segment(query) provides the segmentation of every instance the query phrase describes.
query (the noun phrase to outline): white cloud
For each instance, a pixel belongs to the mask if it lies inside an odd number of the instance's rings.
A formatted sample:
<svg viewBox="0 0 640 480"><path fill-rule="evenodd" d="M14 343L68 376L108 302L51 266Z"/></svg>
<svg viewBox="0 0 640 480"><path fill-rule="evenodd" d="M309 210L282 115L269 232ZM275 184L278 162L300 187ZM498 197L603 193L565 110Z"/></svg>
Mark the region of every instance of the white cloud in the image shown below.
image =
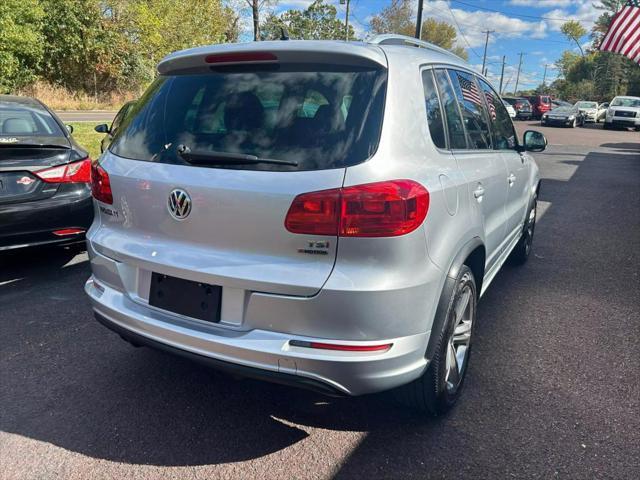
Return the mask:
<svg viewBox="0 0 640 480"><path fill-rule="evenodd" d="M570 10L559 8L546 12L543 16L547 18L546 22L551 30L555 31L559 31L562 25L568 20L573 20L581 22L586 29L590 30L594 22L603 12L595 7L601 3L596 3L591 0L573 0L572 5L576 7ZM548 20L548 18L556 18L559 20Z"/></svg>
<svg viewBox="0 0 640 480"><path fill-rule="evenodd" d="M467 48L464 37L472 48L484 46L485 38L484 29L496 30L490 37L490 43L499 43L504 40L522 37L543 38L547 36L547 25L545 21L528 21L501 13L482 10L469 11L455 8L449 9L448 2L441 0L433 2L427 2L424 6L424 15L446 21L454 26L458 32L458 45ZM459 31L456 21L462 31ZM455 21L452 17L452 12L455 17Z"/></svg>

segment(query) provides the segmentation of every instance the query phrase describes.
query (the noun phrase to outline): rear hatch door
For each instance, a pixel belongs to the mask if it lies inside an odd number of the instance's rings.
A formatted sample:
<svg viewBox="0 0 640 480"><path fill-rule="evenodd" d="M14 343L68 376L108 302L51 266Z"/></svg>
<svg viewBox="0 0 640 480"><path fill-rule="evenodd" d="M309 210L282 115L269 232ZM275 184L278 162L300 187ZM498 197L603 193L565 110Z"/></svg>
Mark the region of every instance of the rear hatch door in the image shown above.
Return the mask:
<svg viewBox="0 0 640 480"><path fill-rule="evenodd" d="M305 63L286 61L287 52L273 53L274 61L266 65L247 64L188 69L188 74L164 74L134 106L100 164L108 173L113 195L113 205L99 204L101 226L89 234L96 250L148 275L150 271L225 287L272 293L307 296L317 293L332 271L336 255L338 238L334 236L292 234L283 225L289 208L297 194L342 187L346 167L365 161L376 151L380 133L387 71L379 64L358 56L339 65L326 63L333 52L327 51L325 62L315 53L305 57ZM175 194L192 202L183 218L175 218ZM325 205L308 205L320 215Z"/></svg>

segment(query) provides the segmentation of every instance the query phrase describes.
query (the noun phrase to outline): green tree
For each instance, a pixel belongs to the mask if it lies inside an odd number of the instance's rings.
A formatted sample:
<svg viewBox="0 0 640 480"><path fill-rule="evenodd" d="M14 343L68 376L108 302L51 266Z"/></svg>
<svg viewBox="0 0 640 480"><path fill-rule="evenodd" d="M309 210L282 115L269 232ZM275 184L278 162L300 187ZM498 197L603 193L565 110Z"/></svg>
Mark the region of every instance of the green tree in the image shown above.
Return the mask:
<svg viewBox="0 0 640 480"><path fill-rule="evenodd" d="M381 11L370 19L370 29L373 34L380 34L395 33L410 36L414 36L415 30L415 22L413 15L414 2L411 0L392 0L390 5L381 10Z"/></svg>
<svg viewBox="0 0 640 480"><path fill-rule="evenodd" d="M36 0L1 0L0 5L0 92L9 92L26 84L35 79L38 66L43 57L44 49L44 44L41 32L44 11Z"/></svg>
<svg viewBox="0 0 640 480"><path fill-rule="evenodd" d="M415 20L413 16L414 1L410 0L392 0L391 4L371 19L370 24L371 32L376 34L395 33L413 37L415 33ZM468 55L465 49L456 45L457 34L455 28L447 22L437 20L430 17L424 20L422 24L421 35L421 39L434 44L451 51L466 60L468 59Z"/></svg>
<svg viewBox="0 0 640 480"><path fill-rule="evenodd" d="M577 21L571 20L564 23L561 27L561 32L570 40L574 41L578 47L583 57L584 56L584 52L582 47L580 43L580 39L586 35L588 31Z"/></svg>
<svg viewBox="0 0 640 480"><path fill-rule="evenodd" d="M289 10L279 15L270 14L262 26L262 39L275 39L281 37L281 28L285 28L291 38L296 39L318 40L345 39L345 23L337 18L337 10L335 6L326 4L321 0L315 0L306 10ZM351 24L349 30L349 38L354 38L355 34Z"/></svg>

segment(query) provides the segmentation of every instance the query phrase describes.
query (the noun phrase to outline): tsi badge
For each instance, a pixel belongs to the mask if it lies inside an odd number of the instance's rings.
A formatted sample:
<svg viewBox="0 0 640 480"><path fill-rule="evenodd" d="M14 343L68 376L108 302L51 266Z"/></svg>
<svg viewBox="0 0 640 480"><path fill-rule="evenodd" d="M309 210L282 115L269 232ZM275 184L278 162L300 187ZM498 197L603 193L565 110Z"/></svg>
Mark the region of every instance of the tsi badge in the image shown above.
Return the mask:
<svg viewBox="0 0 640 480"><path fill-rule="evenodd" d="M317 255L327 255L330 244L329 241L318 241L310 240L306 242L306 248L298 248L298 253L301 253Z"/></svg>

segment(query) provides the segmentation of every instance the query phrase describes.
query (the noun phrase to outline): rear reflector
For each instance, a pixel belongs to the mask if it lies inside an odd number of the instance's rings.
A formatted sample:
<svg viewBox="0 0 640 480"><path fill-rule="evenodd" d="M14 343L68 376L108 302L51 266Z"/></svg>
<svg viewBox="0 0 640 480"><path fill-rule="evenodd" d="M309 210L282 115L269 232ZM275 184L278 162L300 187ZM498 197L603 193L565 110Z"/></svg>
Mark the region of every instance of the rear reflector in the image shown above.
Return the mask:
<svg viewBox="0 0 640 480"><path fill-rule="evenodd" d="M88 157L85 159L75 162L34 172L34 174L47 183L89 183L91 180L91 159Z"/></svg>
<svg viewBox="0 0 640 480"><path fill-rule="evenodd" d="M289 345L293 346L317 349L340 351L365 352L387 351L392 347L392 343L373 345L356 345L334 344L315 342L308 342L295 340L291 340Z"/></svg>
<svg viewBox="0 0 640 480"><path fill-rule="evenodd" d="M52 232L54 235L61 236L75 235L80 234L85 232L85 230L80 228L66 228L68 229L63 229L54 231Z"/></svg>
<svg viewBox="0 0 640 480"><path fill-rule="evenodd" d="M236 52L238 53L216 54L212 54L205 57L205 62L211 64L231 63L258 62L270 62L278 60L277 56L269 52Z"/></svg>
<svg viewBox="0 0 640 480"><path fill-rule="evenodd" d="M109 177L106 171L100 166L98 162L94 162L91 167L91 188L93 197L97 200L107 204L113 204L113 199Z"/></svg>
<svg viewBox="0 0 640 480"><path fill-rule="evenodd" d="M402 235L412 232L420 226L426 217L429 205L429 193L423 186L413 180L394 180L308 193L299 195L294 199L285 219L285 228L292 233L339 236L344 237L389 237Z"/></svg>

